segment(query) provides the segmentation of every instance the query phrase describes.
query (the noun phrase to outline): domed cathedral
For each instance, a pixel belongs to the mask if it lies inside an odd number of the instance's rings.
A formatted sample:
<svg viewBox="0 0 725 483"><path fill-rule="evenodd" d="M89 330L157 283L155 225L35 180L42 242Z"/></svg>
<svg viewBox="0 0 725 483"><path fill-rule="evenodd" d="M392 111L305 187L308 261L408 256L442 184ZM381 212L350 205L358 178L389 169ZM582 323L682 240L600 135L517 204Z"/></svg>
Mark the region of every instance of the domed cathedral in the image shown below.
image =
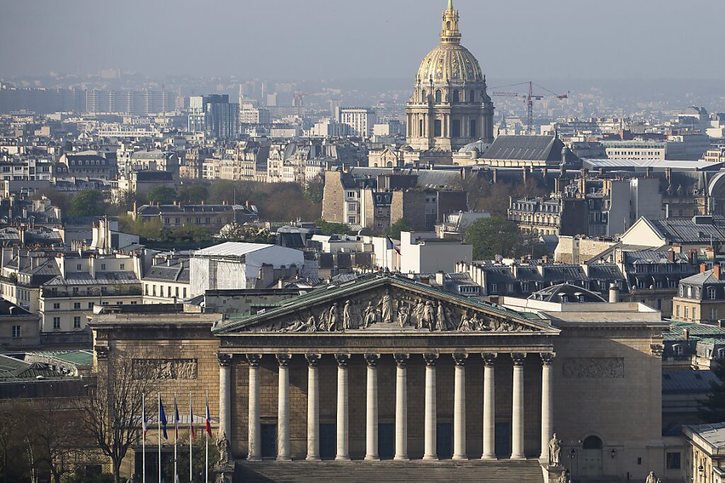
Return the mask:
<svg viewBox="0 0 725 483"><path fill-rule="evenodd" d="M433 150L450 151L457 150L470 143L480 140L488 143L493 142L493 120L494 106L487 92L486 80L479 63L472 53L461 45L461 33L459 29L459 12L453 8L453 0L449 0L448 7L443 14L440 44L425 56L418 71L414 91L406 107L407 123L407 142L416 150Z"/></svg>

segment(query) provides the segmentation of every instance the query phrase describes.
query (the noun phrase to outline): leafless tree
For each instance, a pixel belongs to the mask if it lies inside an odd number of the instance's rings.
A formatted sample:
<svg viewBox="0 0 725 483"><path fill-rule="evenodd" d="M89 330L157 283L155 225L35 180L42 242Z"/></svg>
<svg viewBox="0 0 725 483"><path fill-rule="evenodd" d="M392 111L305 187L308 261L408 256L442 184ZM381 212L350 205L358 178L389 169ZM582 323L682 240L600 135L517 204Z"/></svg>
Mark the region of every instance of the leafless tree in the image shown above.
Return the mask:
<svg viewBox="0 0 725 483"><path fill-rule="evenodd" d="M104 454L111 459L114 481L120 483L120 466L129 449L139 441L142 431L142 395L148 390L148 381L144 378L135 378L132 361L128 359L115 363L113 358L109 358L107 369L100 374L96 386L89 389L89 396L81 404L81 424L84 431Z"/></svg>
<svg viewBox="0 0 725 483"><path fill-rule="evenodd" d="M66 399L62 400L54 398L40 400L34 403L30 409L32 417L30 430L33 444L36 448L36 464L46 466L52 476L55 483L60 483L63 475L72 471L81 460L82 451L87 445L83 435L77 430L75 421L78 413L77 409L78 403Z"/></svg>

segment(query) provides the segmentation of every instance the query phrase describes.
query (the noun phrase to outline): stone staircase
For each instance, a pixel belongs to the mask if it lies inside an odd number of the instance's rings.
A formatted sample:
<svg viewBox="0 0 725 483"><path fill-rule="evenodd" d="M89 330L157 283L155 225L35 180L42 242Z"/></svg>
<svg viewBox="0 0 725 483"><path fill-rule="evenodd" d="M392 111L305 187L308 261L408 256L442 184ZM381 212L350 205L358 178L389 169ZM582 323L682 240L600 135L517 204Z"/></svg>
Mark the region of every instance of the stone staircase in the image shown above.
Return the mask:
<svg viewBox="0 0 725 483"><path fill-rule="evenodd" d="M289 462L266 461L253 463L242 461L237 461L234 482L253 483L282 482L323 483L408 482L425 483L430 482L543 483L542 470L537 460L517 461L486 461L474 460L461 462L446 460L435 462L412 461L408 462L396 462L392 461L370 462L361 461L341 462L332 461L314 462L299 461Z"/></svg>

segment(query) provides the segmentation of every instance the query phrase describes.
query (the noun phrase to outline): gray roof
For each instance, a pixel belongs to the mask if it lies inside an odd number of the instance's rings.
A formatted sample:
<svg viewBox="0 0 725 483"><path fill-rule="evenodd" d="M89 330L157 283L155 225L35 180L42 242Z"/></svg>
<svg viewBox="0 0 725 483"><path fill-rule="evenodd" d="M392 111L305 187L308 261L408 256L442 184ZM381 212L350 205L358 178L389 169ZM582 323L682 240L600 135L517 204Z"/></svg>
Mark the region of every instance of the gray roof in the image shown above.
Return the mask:
<svg viewBox="0 0 725 483"><path fill-rule="evenodd" d="M72 272L67 274L66 277L58 276L44 285L48 286L85 285L99 285L110 284L114 285L118 284L123 285L136 284L140 283L134 272L125 271L121 272L98 272L94 278L90 273L80 272L74 273Z"/></svg>
<svg viewBox="0 0 725 483"><path fill-rule="evenodd" d="M565 300L572 303L585 302L606 302L601 296L591 291L585 289L579 286L564 283L557 285L551 286L536 292L532 294L529 298L535 300L560 303Z"/></svg>
<svg viewBox="0 0 725 483"><path fill-rule="evenodd" d="M663 370L662 387L663 393L707 393L711 387L711 383L720 382L715 374L709 370L679 370Z"/></svg>
<svg viewBox="0 0 725 483"><path fill-rule="evenodd" d="M165 264L160 264L152 266L144 278L144 280L163 281L181 283L188 283L190 280L189 260L174 260L169 265Z"/></svg>
<svg viewBox="0 0 725 483"><path fill-rule="evenodd" d="M722 225L722 221L717 219L711 224L703 223L697 224L691 219L671 219L645 219L648 224L670 243L709 243L711 240L715 242L725 242L725 226Z"/></svg>
<svg viewBox="0 0 725 483"><path fill-rule="evenodd" d="M713 270L706 270L708 271L701 272L686 278L681 279L680 283L691 285L699 285L701 286L705 284L725 284L725 280L721 280L715 275Z"/></svg>
<svg viewBox="0 0 725 483"><path fill-rule="evenodd" d="M562 152L565 146L561 140L554 136L499 136L494 141L490 148L483 154L482 159L503 160L545 161L549 164L561 164ZM575 155L569 153L567 160L569 162L577 160Z"/></svg>

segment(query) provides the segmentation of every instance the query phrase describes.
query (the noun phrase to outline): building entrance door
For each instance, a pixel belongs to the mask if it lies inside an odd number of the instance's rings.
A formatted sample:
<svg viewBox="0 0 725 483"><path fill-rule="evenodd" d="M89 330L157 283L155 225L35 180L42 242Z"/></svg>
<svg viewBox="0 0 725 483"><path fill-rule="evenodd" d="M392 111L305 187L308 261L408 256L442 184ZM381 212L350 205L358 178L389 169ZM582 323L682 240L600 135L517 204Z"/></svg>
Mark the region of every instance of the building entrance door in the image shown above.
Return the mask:
<svg viewBox="0 0 725 483"><path fill-rule="evenodd" d="M588 436L583 442L582 451L581 466L580 468L582 476L591 477L601 476L603 471L602 461L603 445L601 439L595 436Z"/></svg>
<svg viewBox="0 0 725 483"><path fill-rule="evenodd" d="M277 455L277 426L276 422L272 423L261 423L261 455L263 459L275 458Z"/></svg>

